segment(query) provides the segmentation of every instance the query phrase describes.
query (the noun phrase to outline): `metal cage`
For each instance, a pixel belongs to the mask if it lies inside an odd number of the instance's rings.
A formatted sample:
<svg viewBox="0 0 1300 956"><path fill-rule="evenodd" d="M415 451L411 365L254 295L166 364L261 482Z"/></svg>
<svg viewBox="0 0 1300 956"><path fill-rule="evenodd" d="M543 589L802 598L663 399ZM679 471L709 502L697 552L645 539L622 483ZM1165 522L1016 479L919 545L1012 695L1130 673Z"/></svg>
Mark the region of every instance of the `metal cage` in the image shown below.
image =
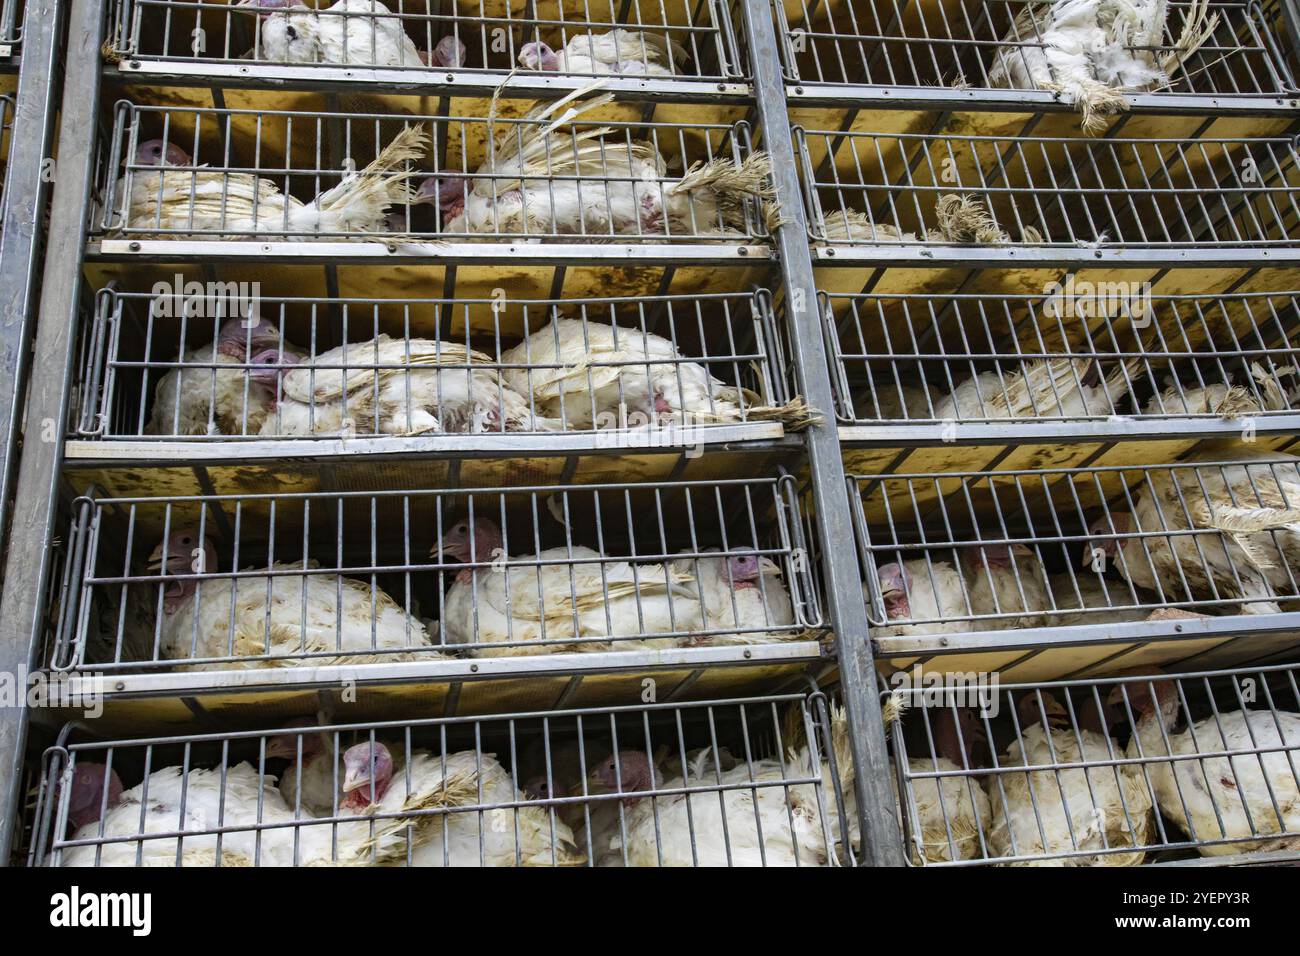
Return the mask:
<svg viewBox="0 0 1300 956"><path fill-rule="evenodd" d="M813 240L836 247L838 259L850 248L872 256L898 256L900 248L915 245L964 244L969 253L1006 260L1020 246L1050 246L1089 251L1112 247L1187 248L1204 257L1212 250L1294 247L1297 211L1295 142L1288 138L1106 139L904 135L796 131Z"/></svg>
<svg viewBox="0 0 1300 956"><path fill-rule="evenodd" d="M757 242L767 236L761 197L767 193L765 158L752 149L748 123L687 125L606 119L502 118L155 107L119 101L112 137L101 168L102 211L96 231L110 236L205 240L263 238L368 240L427 254L439 251L421 244L436 240L512 240L516 257L529 255L528 242ZM600 107L599 98L573 108Z"/></svg>
<svg viewBox="0 0 1300 956"><path fill-rule="evenodd" d="M1300 459L1279 453L1249 453L1240 445L1233 460L1204 451L1179 464L939 474L878 474L853 478L853 494L861 500L858 534L872 634L882 656L901 657L1018 647L1039 656L1072 644L1099 644L1096 659L1116 662L1145 652L1147 643L1180 638L1230 637L1167 651L1187 658L1214 645L1216 654L1258 659L1296 648L1299 561L1286 520L1300 498ZM1003 662L1016 664L1022 655L1010 654ZM1264 641L1236 637L1265 634Z"/></svg>
<svg viewBox="0 0 1300 956"><path fill-rule="evenodd" d="M512 71L552 78L635 80L648 89L670 94L673 83L706 81L732 83L747 79L749 66L734 2L673 0L651 5L594 3L589 0L555 0L522 6L488 0L444 4L430 0L348 0L307 3L308 10L268 10L260 16L256 5L214 0L114 0L109 42L129 73L173 72L216 80L234 75L243 82L263 74L280 75L287 66L301 75L329 74L366 78L369 70L395 71L404 82L487 80L495 83Z"/></svg>
<svg viewBox="0 0 1300 956"><path fill-rule="evenodd" d="M960 424L1006 421L1124 420L1138 425L1150 420L1193 419L1190 429L1221 428L1237 433L1257 426L1259 419L1292 417L1300 406L1300 367L1292 340L1300 326L1300 303L1292 293L1177 296L1154 294L1149 283L1119 281L1101 282L1072 277L1039 295L821 295L839 421L847 425L916 422ZM1127 434L1121 426L1112 428L1115 438Z"/></svg>
<svg viewBox="0 0 1300 956"><path fill-rule="evenodd" d="M1071 79L1081 74L1048 65L1049 54L1068 60L1070 35L1062 36L1053 18L1053 4L1042 0L966 0L929 9L907 4L864 2L834 6L802 0L802 9L791 17L778 5L786 80L808 88L809 97L847 96L864 87L888 88L897 93L929 96L937 107L967 91L1015 90L1023 105L1026 91L1041 93L1046 102L1072 93ZM1233 104L1238 99L1291 97L1297 90L1275 36L1282 18L1253 0L1212 0L1207 4L1185 1L1171 3L1153 41L1140 32L1127 42L1121 37L1108 37L1118 54L1146 67L1144 77L1088 75L1093 82L1124 92L1187 100L1209 113ZM1184 38L1204 34L1203 42L1190 54L1179 44ZM1097 73L1090 65L1084 74Z"/></svg>
<svg viewBox="0 0 1300 956"><path fill-rule="evenodd" d="M948 687L927 700L900 681L893 688L912 709L892 722L890 734L901 801L901 822L913 866L1120 866L1185 861L1199 854L1222 863L1280 862L1300 857L1300 690L1294 665L1247 670L1205 671L1166 676L1160 673L1038 684L975 683Z"/></svg>
<svg viewBox="0 0 1300 956"><path fill-rule="evenodd" d="M0 56L8 57L17 52L21 45L23 25L24 7L24 0L0 0Z"/></svg>
<svg viewBox="0 0 1300 956"><path fill-rule="evenodd" d="M103 291L81 350L82 372L74 427L80 440L227 441L528 433L550 436L602 432L611 451L661 447L630 432L675 431L674 444L744 436L732 426L754 424L751 437L781 437L780 417L802 414L788 403L781 377L784 351L767 293L564 300L279 298L263 296L255 285L231 282L216 290L207 285L164 284L161 293Z"/></svg>
<svg viewBox="0 0 1300 956"><path fill-rule="evenodd" d="M632 485L544 486L450 490L144 498L84 497L76 501L68 551L75 567L65 605L59 609L54 667L82 671L203 671L446 660L457 656L506 658L550 653L739 646L802 640L824 632L815 575L792 477Z"/></svg>
<svg viewBox="0 0 1300 956"><path fill-rule="evenodd" d="M53 866L578 866L823 866L852 861L857 834L852 774L843 715L820 694L806 692L705 702L515 713L493 718L453 718L350 724L309 719L256 731L91 740L67 729L46 753L29 863ZM74 796L94 807L88 816L71 803Z"/></svg>
<svg viewBox="0 0 1300 956"><path fill-rule="evenodd" d="M7 204L3 198L8 179L7 175L10 162L11 148L13 144L12 136L14 115L16 104L13 96L6 94L0 96L0 223L4 222L4 210Z"/></svg>

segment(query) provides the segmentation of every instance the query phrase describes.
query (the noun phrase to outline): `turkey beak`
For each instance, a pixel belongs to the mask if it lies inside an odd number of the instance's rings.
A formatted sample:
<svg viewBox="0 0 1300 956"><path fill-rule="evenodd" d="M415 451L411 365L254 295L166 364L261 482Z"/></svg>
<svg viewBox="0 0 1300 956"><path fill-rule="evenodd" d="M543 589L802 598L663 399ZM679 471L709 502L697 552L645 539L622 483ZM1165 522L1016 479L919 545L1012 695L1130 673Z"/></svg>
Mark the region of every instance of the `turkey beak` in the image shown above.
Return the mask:
<svg viewBox="0 0 1300 956"><path fill-rule="evenodd" d="M266 746L265 753L266 760L281 759L296 760L298 751L297 738L275 737L269 740Z"/></svg>
<svg viewBox="0 0 1300 956"><path fill-rule="evenodd" d="M342 792L349 793L370 785L370 775L367 768L347 768L344 779L342 783Z"/></svg>
<svg viewBox="0 0 1300 956"><path fill-rule="evenodd" d="M779 576L783 574L782 568L776 562L765 556L759 558L758 565L760 576L776 575Z"/></svg>
<svg viewBox="0 0 1300 956"><path fill-rule="evenodd" d="M159 544L149 556L147 562L146 568L153 572L171 572L173 563L185 561L186 556L173 551L168 556L164 566L164 556L165 548L164 544Z"/></svg>

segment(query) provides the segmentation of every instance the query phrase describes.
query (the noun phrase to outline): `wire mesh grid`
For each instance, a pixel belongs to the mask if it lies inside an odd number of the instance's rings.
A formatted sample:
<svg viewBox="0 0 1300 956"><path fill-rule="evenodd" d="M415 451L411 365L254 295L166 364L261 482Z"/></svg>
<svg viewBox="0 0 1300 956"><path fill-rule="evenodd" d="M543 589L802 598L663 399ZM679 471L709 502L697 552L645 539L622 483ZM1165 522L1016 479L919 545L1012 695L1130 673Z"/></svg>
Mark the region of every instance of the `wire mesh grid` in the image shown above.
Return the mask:
<svg viewBox="0 0 1300 956"><path fill-rule="evenodd" d="M932 474L867 475L850 478L853 493L860 499L858 538L867 583L864 588L875 638L914 637L1021 628L1059 628L1127 622L1241 615L1293 615L1300 590L1300 554L1294 523L1300 498L1300 458L1282 453L1253 452L1243 444L1228 451L1197 453L1191 461L1168 465Z"/></svg>
<svg viewBox="0 0 1300 956"><path fill-rule="evenodd" d="M917 706L890 726L905 842L913 865L1128 866L1205 856L1300 852L1300 692L1294 665L1235 671L1204 671L1176 676L1152 672L1040 684L971 683L949 688L927 702L904 690L901 701L916 700Z"/></svg>
<svg viewBox="0 0 1300 956"><path fill-rule="evenodd" d="M438 660L451 656L508 657L551 653L747 645L801 639L824 632L805 526L792 478L787 476L638 485L544 486L454 491L316 493L160 498L79 498L68 540L72 568L51 660L57 669L189 671Z"/></svg>
<svg viewBox="0 0 1300 956"><path fill-rule="evenodd" d="M1221 0L1134 4L1130 16L1107 16L1104 3L1081 13L1060 0L967 0L930 6L899 1L835 5L803 0L792 17L779 5L786 76L792 83L857 86L1036 90L1076 98L1099 89L1108 95L1151 92L1224 98L1291 94L1296 88L1274 34L1285 30L1276 6L1269 13L1258 3Z"/></svg>
<svg viewBox="0 0 1300 956"><path fill-rule="evenodd" d="M163 284L161 294L104 290L81 350L81 407L74 410L77 436L94 439L134 438L203 440L404 436L438 433L641 431L673 430L681 442L704 437L716 425L776 420L800 413L787 404L782 380L773 374L783 355L767 293L565 300L445 299L410 300L264 297L251 285L230 282L215 290L201 283L187 296L184 283Z"/></svg>
<svg viewBox="0 0 1300 956"><path fill-rule="evenodd" d="M1070 138L898 135L796 131L813 240L827 244L891 247L907 244L965 244L994 248L1018 244L1099 248L1104 246L1225 248L1292 245L1297 216L1295 140L1263 137L1232 139Z"/></svg>
<svg viewBox="0 0 1300 956"><path fill-rule="evenodd" d="M448 718L339 726L306 719L259 731L64 743L47 750L31 863L59 866L576 866L824 866L852 860L857 832L847 723L820 693L732 699L699 703L521 713L491 718Z"/></svg>
<svg viewBox="0 0 1300 956"><path fill-rule="evenodd" d="M1300 325L1300 303L1291 292L1208 296L1153 295L1149 284L1119 280L1098 282L1072 277L1051 284L1043 295L821 295L839 421L851 424L905 421L932 422L981 422L1011 419L1104 419L1119 415L1139 419L1187 417L1232 421L1244 431L1255 417L1288 414L1300 407L1300 366L1292 339Z"/></svg>
<svg viewBox="0 0 1300 956"><path fill-rule="evenodd" d="M766 235L764 201L769 195L767 154L752 149L748 124L696 124L582 120L583 112L603 106L604 97L540 105L525 119L154 107L119 101L109 150L102 163L100 231L112 235L215 239L257 236L383 240L493 238L537 242L548 240L609 242L618 238L670 242L709 240L754 241Z"/></svg>
<svg viewBox="0 0 1300 956"><path fill-rule="evenodd" d="M658 78L736 80L749 74L736 5L722 0L665 0L656 4L596 3L591 0L559 0L521 5L480 0L447 5L436 0L343 0L302 4L306 9L289 9L273 0L236 3L216 0L116 0L110 37L116 56L139 61L168 60L188 69L214 63L232 63L253 68L281 65L328 67L383 67L418 72L461 70L480 73L536 72L584 77L615 76L654 80Z"/></svg>

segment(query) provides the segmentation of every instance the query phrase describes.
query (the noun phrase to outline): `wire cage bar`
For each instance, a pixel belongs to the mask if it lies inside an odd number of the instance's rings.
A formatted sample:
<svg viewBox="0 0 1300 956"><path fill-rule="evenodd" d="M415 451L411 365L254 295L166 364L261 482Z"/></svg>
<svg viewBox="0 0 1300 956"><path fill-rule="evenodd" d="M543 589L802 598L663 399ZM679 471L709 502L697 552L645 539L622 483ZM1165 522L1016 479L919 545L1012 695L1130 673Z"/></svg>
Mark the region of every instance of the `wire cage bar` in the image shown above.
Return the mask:
<svg viewBox="0 0 1300 956"><path fill-rule="evenodd" d="M7 184L11 153L13 124L16 107L16 101L14 96L9 94L0 94L0 223L4 222L4 212L6 204L3 199L5 189Z"/></svg>
<svg viewBox="0 0 1300 956"><path fill-rule="evenodd" d="M21 47L24 11L24 0L0 0L0 57L10 57L17 53Z"/></svg>
<svg viewBox="0 0 1300 956"><path fill-rule="evenodd" d="M1133 866L1208 857L1223 862L1249 862L1261 856L1277 860L1300 858L1300 697L1294 665L1164 675L1158 668L1104 678L1033 684L984 683L950 688L925 701L901 686L898 702L915 705L889 726L903 826L912 866Z"/></svg>
<svg viewBox="0 0 1300 956"><path fill-rule="evenodd" d="M622 432L673 430L676 445L705 439L729 425L764 425L758 437L773 436L765 425L807 416L785 393L784 355L768 293L567 300L278 298L263 296L253 284L194 285L192 294L175 281L151 292L101 291L93 321L79 351L82 371L73 434L83 441L244 442L253 455L262 439L372 438L429 435L606 433L611 451L661 447L651 442L618 441Z"/></svg>
<svg viewBox="0 0 1300 956"><path fill-rule="evenodd" d="M808 639L825 632L794 479L789 476L640 485L540 486L499 489L142 498L78 498L69 535L69 583L50 660L55 669L86 671L203 671L444 660L456 657L515 657L553 653L754 645Z"/></svg>
<svg viewBox="0 0 1300 956"><path fill-rule="evenodd" d="M369 724L338 724L309 717L255 731L94 740L66 732L46 753L29 863L51 866L727 866L832 866L855 859L853 780L844 715L821 694L806 692L682 704L512 713L501 717L409 720Z"/></svg>
<svg viewBox="0 0 1300 956"><path fill-rule="evenodd" d="M836 249L837 262L850 250L869 256L897 256L906 246L966 245L974 252L1005 260L1021 246L1069 248L1086 254L1108 248L1185 248L1205 257L1215 250L1294 247L1297 211L1295 142L1291 138L1264 137L1225 139L1078 138L900 135L796 131L813 241Z"/></svg>
<svg viewBox="0 0 1300 956"><path fill-rule="evenodd" d="M1154 93L1157 100L1194 100L1213 111L1232 107L1239 100L1293 96L1297 89L1276 34L1286 32L1278 4L1221 0L1143 5L1132 20L1117 17L1112 25L1070 15L1064 3L1047 0L968 0L931 7L913 3L862 2L834 7L806 0L792 17L778 5L786 79L814 98L848 96L872 88L931 94L940 106L943 97L1014 90L1025 103L1025 93L1040 93L1043 101L1062 100L1086 112L1126 109L1132 96ZM1078 51L1084 47L1109 55L1081 56Z"/></svg>
<svg viewBox="0 0 1300 956"><path fill-rule="evenodd" d="M1259 630L1278 636L1266 649L1238 638L1221 643L1220 654L1276 653L1297 644L1297 561L1288 520L1300 492L1299 458L1281 453L1256 452L1242 444L1200 452L1178 464L935 474L878 474L851 478L852 493L862 501L857 535L866 581L864 589L879 655L916 654L926 648L950 652L969 646L1049 649L1059 642L1113 644L1117 652L1137 653L1148 643L1177 634L1234 636Z"/></svg>
<svg viewBox="0 0 1300 956"><path fill-rule="evenodd" d="M116 0L110 15L110 42L115 58L128 61L131 72L165 64L173 72L215 76L227 75L216 66L238 67L240 80L276 73L276 67L308 68L305 73L358 75L347 68L392 70L406 81L485 80L495 84L513 71L525 76L629 79L669 91L673 82L738 82L749 77L749 59L733 2L670 0L652 5L596 3L591 0L551 0L522 6L489 0L448 4L427 0L342 0L302 4L308 9L259 8L257 1L238 3L221 0Z"/></svg>
<svg viewBox="0 0 1300 956"><path fill-rule="evenodd" d="M605 101L599 97L576 104L543 104L525 119L158 107L118 101L112 136L100 167L102 203L96 232L106 236L212 240L250 238L362 240L436 256L434 241L511 240L513 256L528 257L531 242L613 243L759 242L766 235L764 199L769 193L766 155L752 148L748 123L695 125L582 118Z"/></svg>
<svg viewBox="0 0 1300 956"><path fill-rule="evenodd" d="M1300 405L1300 367L1292 340L1300 326L1300 302L1293 293L1180 296L1153 294L1150 284L1120 280L1099 283L1071 276L1038 295L821 295L821 305L840 422L849 425L913 422L958 424L1009 421L1057 422L1122 418L1132 424L1188 418L1207 429L1249 430L1261 419L1293 417Z"/></svg>

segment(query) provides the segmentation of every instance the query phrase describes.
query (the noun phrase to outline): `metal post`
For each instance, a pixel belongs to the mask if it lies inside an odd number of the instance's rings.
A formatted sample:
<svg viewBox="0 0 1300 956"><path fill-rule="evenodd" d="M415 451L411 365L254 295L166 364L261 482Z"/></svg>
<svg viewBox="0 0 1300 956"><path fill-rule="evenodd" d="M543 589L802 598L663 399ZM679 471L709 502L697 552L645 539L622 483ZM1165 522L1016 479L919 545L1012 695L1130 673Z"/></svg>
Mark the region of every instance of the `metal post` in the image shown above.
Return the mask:
<svg viewBox="0 0 1300 956"><path fill-rule="evenodd" d="M789 130L789 116L770 3L759 0L744 0L744 10L751 46L757 111L774 170L774 183L783 223L775 230L788 318L793 326L791 349L805 400L826 415L824 423L805 430L816 522L822 554L828 557L823 570L829 616L836 633L844 702L852 730L857 800L863 847L862 857L867 866L903 865L903 854L881 712L876 700L874 671L860 571L854 558L853 527L837 431L828 362L816 304L818 300L795 156Z"/></svg>
<svg viewBox="0 0 1300 956"><path fill-rule="evenodd" d="M36 643L44 628L51 542L56 505L79 302L78 297L93 168L99 90L102 7L100 0L73 0L70 9L58 146L60 160L56 175L26 419L28 437L18 470L13 524L7 553L4 589L0 599L0 670L14 675L30 669ZM20 693L16 707L0 708L0 806L5 824L0 827L0 864L8 865L21 798L22 766L28 715ZM51 4L33 1L31 8L43 8Z"/></svg>
<svg viewBox="0 0 1300 956"><path fill-rule="evenodd" d="M55 70L60 34L61 5L55 0L28 0L23 31L24 37L3 202L3 230L0 234L0 503L0 541L6 528L17 437L23 408L22 400L33 324L30 318L35 302L36 279L42 240L42 223L50 178L47 162L55 111Z"/></svg>

